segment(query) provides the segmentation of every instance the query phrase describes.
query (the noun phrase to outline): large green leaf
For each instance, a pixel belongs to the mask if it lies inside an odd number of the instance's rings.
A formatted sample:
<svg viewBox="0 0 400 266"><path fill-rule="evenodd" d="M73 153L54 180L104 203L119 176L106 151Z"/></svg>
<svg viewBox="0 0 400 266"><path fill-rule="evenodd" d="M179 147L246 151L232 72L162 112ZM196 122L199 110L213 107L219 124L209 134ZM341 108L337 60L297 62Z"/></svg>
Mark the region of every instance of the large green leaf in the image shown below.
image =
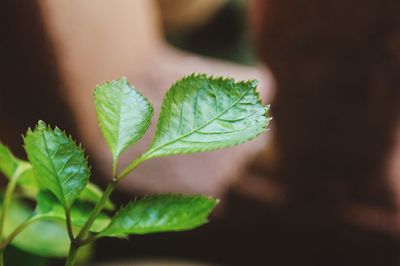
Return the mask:
<svg viewBox="0 0 400 266"><path fill-rule="evenodd" d="M207 222L207 217L219 201L210 197L198 196L170 195L159 195L157 196L146 197L128 204L128 205L120 210L112 219L111 223L104 231L100 233L100 236L124 237L129 234L145 234L161 232L190 230L199 226Z"/></svg>
<svg viewBox="0 0 400 266"><path fill-rule="evenodd" d="M37 195L37 204L35 214L47 219L55 219L63 221L66 221L66 217L64 207L58 203L56 198L50 192L42 191ZM72 225L80 229L85 223L89 217L92 210L91 206L81 202L76 201L72 207L70 212ZM95 232L99 232L103 230L107 227L110 222L110 218L105 214L101 213L96 219L90 230L90 231Z"/></svg>
<svg viewBox="0 0 400 266"><path fill-rule="evenodd" d="M24 139L25 145L25 149L29 159L35 170L37 179L40 187L50 190L58 199L65 208L70 208L73 203L85 187L88 182L90 172L82 148L78 146L58 128L52 129L46 126L45 122L39 121L38 125L33 131L29 129Z"/></svg>
<svg viewBox="0 0 400 266"><path fill-rule="evenodd" d="M142 158L146 159L176 154L210 151L243 143L254 138L266 130L269 120L267 116L269 107L261 105L259 96L256 90L257 84L256 80L235 83L234 79L229 79L208 77L204 74L188 76L176 82L167 93L164 100L152 145Z"/></svg>
<svg viewBox="0 0 400 266"><path fill-rule="evenodd" d="M68 252L70 241L65 226L65 222L50 220L38 220L30 225L15 238L12 244L22 250L39 256L48 257L65 257ZM15 200L11 203L10 207L5 225L5 234L9 235L15 228L26 220L30 218L32 210Z"/></svg>
<svg viewBox="0 0 400 266"><path fill-rule="evenodd" d="M97 118L104 137L112 153L113 158L115 162L124 150L139 140L145 133L150 125L153 112L153 108L144 96L134 89L128 82L126 78L123 78L109 82L103 83L97 86L94 96L96 106Z"/></svg>

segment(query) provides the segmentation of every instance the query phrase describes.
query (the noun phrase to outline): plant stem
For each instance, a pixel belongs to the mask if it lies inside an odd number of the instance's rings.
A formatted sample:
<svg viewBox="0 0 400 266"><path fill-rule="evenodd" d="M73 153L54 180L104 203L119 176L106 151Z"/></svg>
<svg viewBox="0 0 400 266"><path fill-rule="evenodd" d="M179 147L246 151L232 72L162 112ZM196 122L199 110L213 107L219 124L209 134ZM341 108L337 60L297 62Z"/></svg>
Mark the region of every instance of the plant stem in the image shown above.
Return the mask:
<svg viewBox="0 0 400 266"><path fill-rule="evenodd" d="M71 239L71 243L66 263L65 266L73 266L75 263L78 250L79 250L80 246L90 243L90 242L83 240L89 232L89 231L95 220L99 214L103 209L111 194L117 185L119 181L114 177L107 187L102 197L93 210L88 219L80 231L78 235L75 239Z"/></svg>
<svg viewBox="0 0 400 266"><path fill-rule="evenodd" d="M0 241L2 241L4 236L4 231L6 223L6 219L8 211L14 191L17 183L18 179L21 175L27 168L19 166L14 172L10 179L9 183L7 185L0 214ZM0 247L0 266L4 266L4 250L7 245L24 229L19 230L21 225L16 228L12 234L3 242L1 242ZM27 222L29 225L28 219L23 225ZM22 227L25 228L27 226Z"/></svg>
<svg viewBox="0 0 400 266"><path fill-rule="evenodd" d="M121 174L116 177L116 163L113 167L113 172L114 178L110 182L107 187L100 200L96 205L89 217L75 239L72 236L70 248L66 263L66 266L73 266L75 263L77 254L81 246L88 244L96 240L96 236L90 237L85 239L88 234L91 227L95 221L97 217L104 208L112 193L120 181L125 177L142 162L146 159L143 157L139 157L130 164ZM70 235L73 236L71 232Z"/></svg>
<svg viewBox="0 0 400 266"><path fill-rule="evenodd" d="M98 239L98 235L93 235L79 242L79 245L82 246L87 245L97 240Z"/></svg>
<svg viewBox="0 0 400 266"><path fill-rule="evenodd" d="M9 207L12 197L14 191L19 177L22 172L21 171L21 167L18 167L13 174L8 184L6 189L2 206L0 214L0 240L4 239L3 238L4 229L6 221L6 218Z"/></svg>
<svg viewBox="0 0 400 266"><path fill-rule="evenodd" d="M121 180L123 179L133 170L141 163L146 160L146 157L143 155L139 157L132 162L117 176L117 180Z"/></svg>
<svg viewBox="0 0 400 266"><path fill-rule="evenodd" d="M20 233L29 225L38 220L42 218L42 216L34 216L18 226L0 245L0 250L4 249L7 245L13 241L16 236Z"/></svg>
<svg viewBox="0 0 400 266"><path fill-rule="evenodd" d="M114 158L113 160L112 169L112 176L114 176L115 178L117 171L117 162Z"/></svg>
<svg viewBox="0 0 400 266"><path fill-rule="evenodd" d="M27 168L21 167L17 167L12 176L6 188L3 202L0 214L0 241L2 241L0 245L0 266L4 266L4 250L11 241L30 224L37 219L29 219L20 225L3 241L3 236L6 222L6 218L12 197L14 191L17 183L17 180L26 169Z"/></svg>
<svg viewBox="0 0 400 266"><path fill-rule="evenodd" d="M70 209L66 209L66 223L67 227L68 235L71 241L71 243L75 241L74 235L73 233L71 217L70 213Z"/></svg>
<svg viewBox="0 0 400 266"><path fill-rule="evenodd" d="M76 258L79 248L83 245L88 243L81 239L85 238L98 215L104 207L112 192L115 188L118 182L115 178L107 187L102 197L98 203L93 210L91 214L86 222L75 239L73 238L71 239L71 243L67 259L65 266L71 266L75 265Z"/></svg>
<svg viewBox="0 0 400 266"><path fill-rule="evenodd" d="M103 209L111 194L117 185L119 181L115 178L114 177L107 187L102 197L93 210L91 214L86 222L80 231L76 239L78 243L84 239L88 233L91 227L99 214Z"/></svg>
<svg viewBox="0 0 400 266"><path fill-rule="evenodd" d="M79 247L72 242L71 243L69 253L67 258L65 266L71 266L75 265L77 255L79 248Z"/></svg>
<svg viewBox="0 0 400 266"><path fill-rule="evenodd" d="M105 205L109 199L110 196L113 191L120 181L134 169L142 162L146 159L143 156L139 157L135 160L119 175L113 178L108 185L105 191L100 200L96 205L88 219L76 238L76 240L78 244L85 238L94 222L99 214L104 208Z"/></svg>

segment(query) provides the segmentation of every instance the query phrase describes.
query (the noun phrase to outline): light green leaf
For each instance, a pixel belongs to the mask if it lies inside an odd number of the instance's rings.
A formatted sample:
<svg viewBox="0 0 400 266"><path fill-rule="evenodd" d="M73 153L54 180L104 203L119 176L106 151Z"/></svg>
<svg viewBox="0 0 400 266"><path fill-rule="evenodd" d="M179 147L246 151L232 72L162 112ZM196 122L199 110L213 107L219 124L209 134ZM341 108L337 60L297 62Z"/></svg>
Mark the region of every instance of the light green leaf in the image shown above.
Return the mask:
<svg viewBox="0 0 400 266"><path fill-rule="evenodd" d="M78 146L58 128L52 129L46 126L45 122L39 121L37 127L32 131L29 129L24 139L26 152L30 161L34 168L39 186L49 190L54 194L65 208L70 208L73 203L83 190L87 183L90 175L86 159L82 148Z"/></svg>
<svg viewBox="0 0 400 266"><path fill-rule="evenodd" d="M0 170L7 178L11 178L11 177L18 167L19 163L19 161L15 158L11 152L6 146L1 143L0 144Z"/></svg>
<svg viewBox="0 0 400 266"><path fill-rule="evenodd" d="M39 187L38 184L35 174L34 170L31 164L27 162L23 161L25 166L25 171L22 172L18 180L17 184L23 188L24 189L28 189L32 191L37 191Z"/></svg>
<svg viewBox="0 0 400 266"><path fill-rule="evenodd" d="M269 108L261 104L259 96L256 90L257 84L255 80L237 83L232 79L208 77L204 74L197 75L193 74L176 82L167 93L164 99L155 135L151 147L142 157L146 159L176 154L192 153L206 151L210 151L243 143L254 138L266 130L269 120L267 116Z"/></svg>
<svg viewBox="0 0 400 266"><path fill-rule="evenodd" d="M45 257L65 257L68 252L70 241L65 226L65 222L46 220L39 220L29 225L22 233L17 236L11 244L26 252ZM19 225L31 217L32 210L15 200L11 202L7 218L5 230L5 235L7 236Z"/></svg>
<svg viewBox="0 0 400 266"><path fill-rule="evenodd" d="M7 147L0 143L0 170L8 179L12 179L14 175L19 174L15 177L17 180L17 184L22 188L24 192L30 196L33 196L37 190L38 186L33 172L33 169L29 162L24 161L17 158L13 154Z"/></svg>
<svg viewBox="0 0 400 266"><path fill-rule="evenodd" d="M145 133L150 125L153 112L153 108L144 96L134 89L128 82L126 78L123 78L109 82L103 83L97 86L94 96L96 106L97 118L104 137L112 153L113 158L115 162L125 149L137 142Z"/></svg>
<svg viewBox="0 0 400 266"><path fill-rule="evenodd" d="M55 219L63 221L66 221L65 211L62 205L58 203L56 198L49 192L41 191L37 198L37 204L35 214L47 219ZM74 227L81 228L89 217L93 208L88 205L78 201L76 201L71 209L71 222ZM101 213L96 219L92 226L90 231L95 232L99 232L103 230L107 227L110 222L110 218L105 214Z"/></svg>
<svg viewBox="0 0 400 266"><path fill-rule="evenodd" d="M118 212L112 219L110 225L99 235L101 236L124 237L129 234L145 234L161 232L190 230L199 226L207 222L207 217L219 201L210 197L198 196L170 195L159 195L157 196L146 197L129 204Z"/></svg>

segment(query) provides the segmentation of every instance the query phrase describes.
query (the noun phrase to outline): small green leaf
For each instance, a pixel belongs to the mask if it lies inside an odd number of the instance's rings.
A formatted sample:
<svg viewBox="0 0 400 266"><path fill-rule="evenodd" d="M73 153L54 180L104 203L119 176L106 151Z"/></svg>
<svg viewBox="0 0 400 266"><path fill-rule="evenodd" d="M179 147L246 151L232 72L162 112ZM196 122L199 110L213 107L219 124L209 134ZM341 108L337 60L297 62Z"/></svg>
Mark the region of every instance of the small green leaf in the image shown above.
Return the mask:
<svg viewBox="0 0 400 266"><path fill-rule="evenodd" d="M207 217L219 201L208 197L200 196L168 195L159 195L157 196L146 197L129 204L118 212L112 219L111 223L104 231L100 233L100 236L123 237L129 234L145 234L161 232L190 230L202 225L207 222Z"/></svg>
<svg viewBox="0 0 400 266"><path fill-rule="evenodd" d="M52 129L46 126L44 122L40 121L33 132L29 129L24 139L25 145L25 149L29 159L35 170L36 176L40 187L50 190L58 199L65 208L70 208L75 200L83 190L88 182L89 176L90 175L88 165L82 149L78 146L58 128Z"/></svg>
<svg viewBox="0 0 400 266"><path fill-rule="evenodd" d="M50 192L42 191L38 195L37 200L37 204L36 208L35 213L43 218L50 219L55 219L63 221L66 221L66 217L64 207L58 203L56 198ZM90 215L92 208L88 205L78 201L76 201L71 209L71 220L74 227L80 228L83 226ZM90 231L95 232L99 232L105 229L110 222L110 218L105 214L101 213L96 219L92 226Z"/></svg>
<svg viewBox="0 0 400 266"><path fill-rule="evenodd" d="M11 178L11 177L14 173L18 167L19 163L19 161L18 161L7 147L1 143L0 144L0 170L7 178Z"/></svg>
<svg viewBox="0 0 400 266"><path fill-rule="evenodd" d="M142 157L146 159L176 154L192 153L206 151L210 151L232 146L251 140L266 130L269 120L267 116L269 108L261 104L259 96L256 90L257 84L256 80L235 83L234 79L229 79L208 77L204 74L188 76L176 82L167 93L164 99L155 135L151 147Z"/></svg>
<svg viewBox="0 0 400 266"><path fill-rule="evenodd" d="M126 78L122 78L114 81L103 83L97 86L94 96L96 106L97 118L104 137L112 153L113 158L115 162L125 149L137 142L145 133L150 125L153 112L153 108L144 96L134 89L128 82Z"/></svg>

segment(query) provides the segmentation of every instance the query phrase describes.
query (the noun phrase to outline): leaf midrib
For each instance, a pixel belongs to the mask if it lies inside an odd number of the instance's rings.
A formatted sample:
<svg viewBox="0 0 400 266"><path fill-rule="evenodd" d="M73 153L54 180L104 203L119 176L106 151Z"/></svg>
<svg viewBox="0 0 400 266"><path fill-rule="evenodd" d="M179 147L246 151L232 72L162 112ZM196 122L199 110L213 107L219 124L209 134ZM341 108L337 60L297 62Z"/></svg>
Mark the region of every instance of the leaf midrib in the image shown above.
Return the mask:
<svg viewBox="0 0 400 266"><path fill-rule="evenodd" d="M234 102L229 106L221 112L219 113L213 118L209 121L187 133L171 141L165 143L159 146L154 148L150 148L142 157L146 158L157 151L171 144L175 143L188 136L205 127L213 122L221 116L239 103L248 93L253 87L249 85L249 88L239 97L237 101Z"/></svg>
<svg viewBox="0 0 400 266"><path fill-rule="evenodd" d="M116 147L115 145L116 150L114 155L114 159L115 161L118 157L120 152L119 149L120 141L121 129L122 111L123 98L122 96L123 92L122 88L118 88L120 89L119 102L119 107L117 111L118 113L117 130L118 134L116 137Z"/></svg>
<svg viewBox="0 0 400 266"><path fill-rule="evenodd" d="M64 202L63 202L65 205L66 206L68 205L64 194L65 194L62 186L60 182L58 173L57 172L53 163L53 159L50 157L52 157L49 152L48 148L47 143L44 132L43 131L41 132L43 140L45 145L45 149L48 156L49 156L50 160L49 159L54 175L56 176L56 180L58 185L61 192L62 198ZM57 151L58 153L58 149L57 147ZM60 145L60 143L57 144ZM54 155L55 156L56 152Z"/></svg>

